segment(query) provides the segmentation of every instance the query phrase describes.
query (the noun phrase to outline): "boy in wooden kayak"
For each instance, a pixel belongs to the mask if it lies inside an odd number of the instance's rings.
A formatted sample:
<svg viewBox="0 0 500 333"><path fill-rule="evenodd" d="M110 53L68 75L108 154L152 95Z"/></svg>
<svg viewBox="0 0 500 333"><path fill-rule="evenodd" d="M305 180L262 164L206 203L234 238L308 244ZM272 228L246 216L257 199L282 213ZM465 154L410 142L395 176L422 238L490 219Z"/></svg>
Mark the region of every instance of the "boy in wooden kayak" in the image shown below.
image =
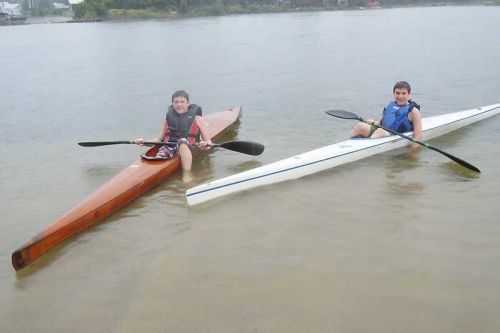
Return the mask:
<svg viewBox="0 0 500 333"><path fill-rule="evenodd" d="M170 159L177 153L180 155L183 172L183 179L189 182L189 174L192 164L192 156L191 147L196 146L202 149L209 149L208 145L212 143L208 131L205 126L202 117L202 108L194 104L190 104L189 95L183 90L178 90L172 94L172 104L168 109L162 128L157 138L153 141L174 143L173 145L165 146L161 146L153 159ZM135 144L141 145L146 141L142 138L137 138L133 140Z"/></svg>
<svg viewBox="0 0 500 333"><path fill-rule="evenodd" d="M370 124L364 123L359 123L352 129L351 136L353 138L359 137L372 138L377 138L390 135L390 133L381 128L378 128L372 125L373 124L385 127L392 130L402 133L410 131L414 131L414 138L421 142L422 132L422 123L421 116L418 104L410 100L411 87L407 81L399 81L394 85L393 92L395 100L391 102L385 107L381 118L376 121L372 119L366 121ZM419 149L419 144L412 143L412 149Z"/></svg>

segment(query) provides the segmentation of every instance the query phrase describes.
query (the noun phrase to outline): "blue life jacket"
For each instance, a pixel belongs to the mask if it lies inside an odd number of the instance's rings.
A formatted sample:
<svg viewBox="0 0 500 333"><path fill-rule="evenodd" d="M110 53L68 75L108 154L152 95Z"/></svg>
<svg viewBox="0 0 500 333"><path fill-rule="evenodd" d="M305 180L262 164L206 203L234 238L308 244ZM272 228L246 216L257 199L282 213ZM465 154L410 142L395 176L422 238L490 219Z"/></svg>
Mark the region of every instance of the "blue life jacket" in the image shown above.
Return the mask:
<svg viewBox="0 0 500 333"><path fill-rule="evenodd" d="M195 121L195 116L202 116L202 108L195 104L191 104L188 108L188 112L180 114L176 112L172 105L168 108L166 116L166 120L168 125L169 131L169 135L166 139L166 141L175 142L182 138L187 139L189 143L193 144L200 139L200 130L197 123Z"/></svg>
<svg viewBox="0 0 500 333"><path fill-rule="evenodd" d="M412 101L405 105L398 105L394 100L385 107L383 112L381 125L387 128L400 133L408 132L413 130L413 123L408 119L408 115L411 110L415 107L419 108L419 105Z"/></svg>

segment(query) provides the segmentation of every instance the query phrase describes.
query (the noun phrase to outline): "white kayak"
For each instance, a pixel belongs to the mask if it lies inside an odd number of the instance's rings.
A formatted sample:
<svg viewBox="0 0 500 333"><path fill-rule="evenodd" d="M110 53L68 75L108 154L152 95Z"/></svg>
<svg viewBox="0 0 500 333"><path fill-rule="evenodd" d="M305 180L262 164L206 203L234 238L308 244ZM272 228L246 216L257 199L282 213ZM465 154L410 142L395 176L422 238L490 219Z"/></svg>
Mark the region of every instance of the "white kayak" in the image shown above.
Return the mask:
<svg viewBox="0 0 500 333"><path fill-rule="evenodd" d="M374 139L369 138L353 139L348 140L304 153L253 169L207 183L186 190L187 201L189 205L199 204L216 198L257 187L302 177L377 154L395 149L411 144L411 141L395 135ZM463 111L428 117L422 119L422 141L431 139L448 133L468 125L490 117L500 113L500 103ZM413 132L403 133L408 136L413 137Z"/></svg>

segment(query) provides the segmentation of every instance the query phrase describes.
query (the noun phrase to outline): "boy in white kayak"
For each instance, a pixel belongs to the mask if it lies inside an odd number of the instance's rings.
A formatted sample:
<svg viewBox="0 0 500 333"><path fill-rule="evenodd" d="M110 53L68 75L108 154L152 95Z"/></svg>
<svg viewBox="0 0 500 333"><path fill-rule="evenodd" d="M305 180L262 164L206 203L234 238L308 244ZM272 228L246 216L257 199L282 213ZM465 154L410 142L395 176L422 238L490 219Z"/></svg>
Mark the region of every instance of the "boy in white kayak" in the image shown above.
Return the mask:
<svg viewBox="0 0 500 333"><path fill-rule="evenodd" d="M177 153L180 155L183 172L183 177L184 181L189 181L189 174L192 164L192 156L191 147L196 146L202 149L209 149L208 145L212 143L208 131L205 126L202 117L202 108L194 104L190 104L189 94L183 90L177 90L172 96L172 104L168 109L161 131L157 138L150 141L167 142L171 142L174 144L167 146L161 146L153 159L170 159ZM135 144L142 145L146 140L142 138L137 138L133 140Z"/></svg>
<svg viewBox="0 0 500 333"><path fill-rule="evenodd" d="M377 138L390 135L386 130L373 126L373 124L385 127L392 130L402 133L410 131L414 131L414 138L421 142L422 134L422 120L418 104L410 100L411 88L408 82L404 81L399 81L394 85L393 92L395 99L385 107L381 118L376 121L372 119L366 120L370 124L364 123L359 123L352 128L351 137L354 138L358 137L373 138ZM412 149L418 149L420 146L416 142L411 144Z"/></svg>

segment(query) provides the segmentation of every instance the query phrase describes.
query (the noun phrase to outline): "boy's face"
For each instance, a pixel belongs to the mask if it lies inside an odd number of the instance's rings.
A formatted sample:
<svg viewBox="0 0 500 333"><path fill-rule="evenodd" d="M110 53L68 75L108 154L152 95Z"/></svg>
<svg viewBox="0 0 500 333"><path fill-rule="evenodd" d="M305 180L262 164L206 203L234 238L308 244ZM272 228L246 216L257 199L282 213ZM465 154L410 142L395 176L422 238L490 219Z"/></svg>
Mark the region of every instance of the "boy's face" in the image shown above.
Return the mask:
<svg viewBox="0 0 500 333"><path fill-rule="evenodd" d="M188 109L189 103L185 97L180 96L178 97L174 97L172 104L174 108L177 113L184 113L188 111Z"/></svg>
<svg viewBox="0 0 500 333"><path fill-rule="evenodd" d="M398 105L406 105L408 102L410 95L410 94L406 89L402 89L398 88L394 90L394 94L395 100Z"/></svg>

